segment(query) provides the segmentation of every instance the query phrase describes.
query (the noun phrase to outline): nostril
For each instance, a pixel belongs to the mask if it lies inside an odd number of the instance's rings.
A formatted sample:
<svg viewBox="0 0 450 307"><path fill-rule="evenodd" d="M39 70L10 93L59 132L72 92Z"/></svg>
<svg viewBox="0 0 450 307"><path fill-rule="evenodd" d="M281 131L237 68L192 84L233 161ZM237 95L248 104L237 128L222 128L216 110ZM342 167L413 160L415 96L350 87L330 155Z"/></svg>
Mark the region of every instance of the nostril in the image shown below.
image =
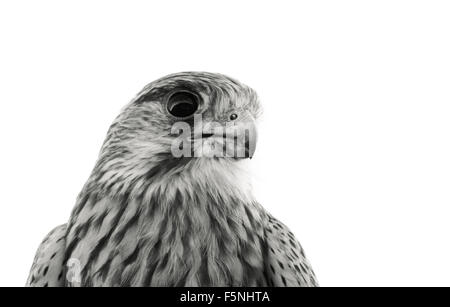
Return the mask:
<svg viewBox="0 0 450 307"><path fill-rule="evenodd" d="M234 113L230 115L230 120L236 120L238 117L239 116L235 113Z"/></svg>

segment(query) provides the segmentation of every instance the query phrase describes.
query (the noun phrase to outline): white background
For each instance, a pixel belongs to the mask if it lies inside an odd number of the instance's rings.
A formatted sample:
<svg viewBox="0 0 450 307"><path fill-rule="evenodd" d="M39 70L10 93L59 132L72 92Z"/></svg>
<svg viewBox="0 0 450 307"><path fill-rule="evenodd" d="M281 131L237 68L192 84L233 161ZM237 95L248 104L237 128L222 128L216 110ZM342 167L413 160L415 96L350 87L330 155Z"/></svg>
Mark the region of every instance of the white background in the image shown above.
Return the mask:
<svg viewBox="0 0 450 307"><path fill-rule="evenodd" d="M202 70L227 74L248 84L259 92L265 111L261 123L259 144L253 164L255 172L255 192L263 205L291 228L303 244L322 286L413 286L450 285L450 17L449 1L187 1L19 1L0 2L0 127L1 138L0 163L0 285L23 285L39 243L50 229L67 221L76 197L93 166L108 127L121 108L147 83L169 73L190 70Z"/></svg>

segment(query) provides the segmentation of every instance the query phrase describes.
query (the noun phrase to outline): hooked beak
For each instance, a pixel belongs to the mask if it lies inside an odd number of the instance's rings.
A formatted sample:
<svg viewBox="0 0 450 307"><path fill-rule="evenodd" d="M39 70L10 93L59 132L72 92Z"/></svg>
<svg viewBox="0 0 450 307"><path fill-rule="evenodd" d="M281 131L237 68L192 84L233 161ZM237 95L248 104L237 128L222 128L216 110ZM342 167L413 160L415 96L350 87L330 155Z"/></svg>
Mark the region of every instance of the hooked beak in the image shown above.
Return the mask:
<svg viewBox="0 0 450 307"><path fill-rule="evenodd" d="M239 158L248 158L252 159L256 149L257 137L257 133L255 121L253 119L250 121L246 121L237 125L236 133L237 137L236 138L238 143L243 141L244 156L242 157L238 151L237 154L235 158L239 159ZM237 150L242 147L238 145Z"/></svg>
<svg viewBox="0 0 450 307"><path fill-rule="evenodd" d="M204 139L210 139L218 143L222 147L220 151L223 155L223 157L227 157L237 159L241 159L252 158L255 152L257 140L257 132L255 120L250 116L246 116L244 119L223 125L211 127L204 127L201 138Z"/></svg>

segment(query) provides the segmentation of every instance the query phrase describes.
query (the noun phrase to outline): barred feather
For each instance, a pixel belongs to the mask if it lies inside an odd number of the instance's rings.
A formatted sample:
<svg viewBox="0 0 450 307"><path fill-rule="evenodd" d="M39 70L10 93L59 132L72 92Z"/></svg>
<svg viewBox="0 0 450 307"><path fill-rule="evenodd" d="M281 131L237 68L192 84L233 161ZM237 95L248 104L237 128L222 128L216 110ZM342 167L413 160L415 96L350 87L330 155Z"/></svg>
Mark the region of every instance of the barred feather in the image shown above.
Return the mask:
<svg viewBox="0 0 450 307"><path fill-rule="evenodd" d="M168 76L149 84L126 106L110 128L94 170L80 193L68 224L53 231L40 247L31 271L28 285L71 286L267 286L316 285L315 277L300 247L288 231L265 212L254 199L246 171L246 160L229 158L174 158L171 153L172 136L169 130L176 120L167 115L163 97L178 88L196 91L202 98L201 110L205 121L227 122L230 112L246 112L255 118L260 114L260 106L256 94L251 88L223 75L207 73L181 73ZM78 264L70 277L65 272L66 265L74 262Z"/></svg>

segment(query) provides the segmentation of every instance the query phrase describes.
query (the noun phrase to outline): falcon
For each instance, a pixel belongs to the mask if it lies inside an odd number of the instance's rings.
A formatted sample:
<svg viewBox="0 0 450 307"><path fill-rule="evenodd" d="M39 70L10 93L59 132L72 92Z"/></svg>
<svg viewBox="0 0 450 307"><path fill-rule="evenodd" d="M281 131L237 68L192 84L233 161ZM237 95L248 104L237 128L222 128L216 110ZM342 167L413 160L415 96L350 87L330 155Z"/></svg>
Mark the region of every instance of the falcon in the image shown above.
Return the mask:
<svg viewBox="0 0 450 307"><path fill-rule="evenodd" d="M261 108L256 92L249 87L227 76L203 72L185 72L166 76L147 85L122 111L110 127L94 168L78 197L68 222L50 232L38 248L26 286L56 287L62 286L318 286L317 280L301 246L288 228L268 213L257 201L253 195L247 171L248 162L255 152L256 138L256 124Z"/></svg>

